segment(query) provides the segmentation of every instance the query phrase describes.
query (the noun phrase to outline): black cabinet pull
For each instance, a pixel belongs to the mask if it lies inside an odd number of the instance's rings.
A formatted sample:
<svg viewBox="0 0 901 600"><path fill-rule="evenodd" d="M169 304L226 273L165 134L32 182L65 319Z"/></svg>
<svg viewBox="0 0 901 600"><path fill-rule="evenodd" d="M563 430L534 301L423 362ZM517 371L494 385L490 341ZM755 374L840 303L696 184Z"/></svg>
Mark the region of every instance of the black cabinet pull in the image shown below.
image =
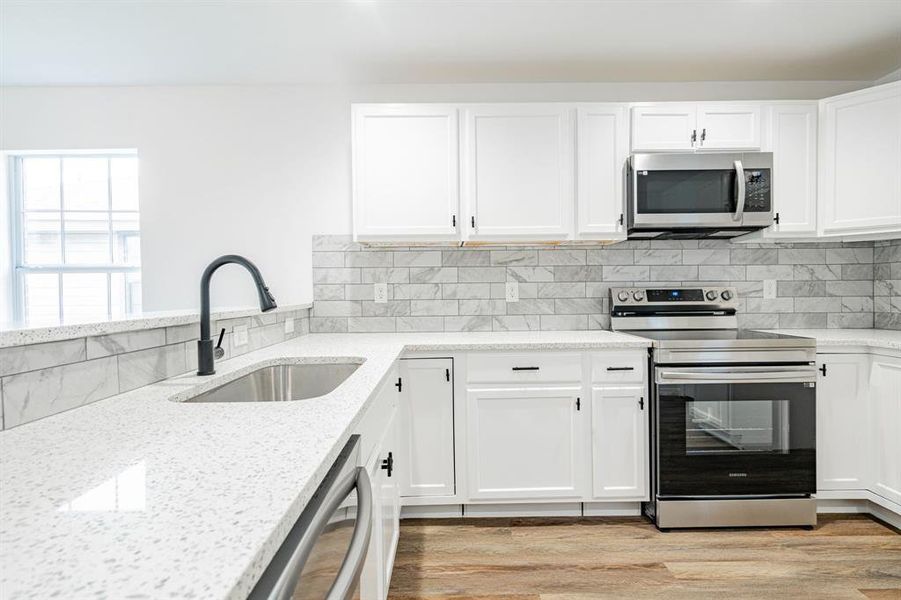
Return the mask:
<svg viewBox="0 0 901 600"><path fill-rule="evenodd" d="M450 372L449 368L445 370L446 380L448 382L450 382Z"/></svg>
<svg viewBox="0 0 901 600"><path fill-rule="evenodd" d="M514 371L538 371L540 368L536 366L533 366L529 367L512 367L513 372Z"/></svg>
<svg viewBox="0 0 901 600"><path fill-rule="evenodd" d="M640 410L644 410L644 398L640 396L639 403Z"/></svg>
<svg viewBox="0 0 901 600"><path fill-rule="evenodd" d="M624 215L625 214L621 213L618 220L619 225L624 225Z"/></svg>
<svg viewBox="0 0 901 600"><path fill-rule="evenodd" d="M607 367L606 370L609 371L630 371L634 370L634 367Z"/></svg>
<svg viewBox="0 0 901 600"><path fill-rule="evenodd" d="M387 476L391 478L393 471L393 453L389 451L387 458L382 460L381 467L382 470L387 470Z"/></svg>
<svg viewBox="0 0 901 600"><path fill-rule="evenodd" d="M696 129L693 129L690 140L693 145L697 140L697 133Z"/></svg>
<svg viewBox="0 0 901 600"><path fill-rule="evenodd" d="M780 216L778 212L774 214L774 224L779 224L780 220Z"/></svg>
<svg viewBox="0 0 901 600"><path fill-rule="evenodd" d="M581 407L580 397L577 397L576 404L577 411L580 411Z"/></svg>
<svg viewBox="0 0 901 600"><path fill-rule="evenodd" d="M474 228L476 227L475 218L473 215L471 218L471 227Z"/></svg>
<svg viewBox="0 0 901 600"><path fill-rule="evenodd" d="M452 226L455 227L456 227L456 215L453 215L452 218Z"/></svg>
<svg viewBox="0 0 901 600"><path fill-rule="evenodd" d="M400 392L402 391L402 378L398 378L397 382L394 384L396 388L397 386L398 392Z"/></svg>
<svg viewBox="0 0 901 600"><path fill-rule="evenodd" d="M826 376L827 372L827 368L825 362L820 368L819 371L823 374L821 375Z"/></svg>

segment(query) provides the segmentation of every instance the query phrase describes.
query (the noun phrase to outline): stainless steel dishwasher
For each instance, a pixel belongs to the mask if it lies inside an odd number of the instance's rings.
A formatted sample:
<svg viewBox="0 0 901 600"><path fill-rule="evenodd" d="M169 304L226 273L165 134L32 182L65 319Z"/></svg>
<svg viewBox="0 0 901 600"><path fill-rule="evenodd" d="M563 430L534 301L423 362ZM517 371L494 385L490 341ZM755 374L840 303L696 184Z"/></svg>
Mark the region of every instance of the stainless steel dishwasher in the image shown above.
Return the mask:
<svg viewBox="0 0 901 600"><path fill-rule="evenodd" d="M372 526L373 499L370 481L365 468L359 466L359 435L353 435L344 447L249 596L253 600L345 600L359 596L359 578L366 558Z"/></svg>

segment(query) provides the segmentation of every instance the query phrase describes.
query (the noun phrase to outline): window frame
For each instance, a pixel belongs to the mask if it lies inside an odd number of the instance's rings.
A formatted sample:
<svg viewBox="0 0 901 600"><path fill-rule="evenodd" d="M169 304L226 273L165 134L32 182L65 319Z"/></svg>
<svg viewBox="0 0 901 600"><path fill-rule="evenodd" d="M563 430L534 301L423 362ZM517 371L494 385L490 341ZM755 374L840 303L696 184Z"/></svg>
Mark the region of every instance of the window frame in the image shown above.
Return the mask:
<svg viewBox="0 0 901 600"><path fill-rule="evenodd" d="M142 265L114 265L113 214L123 212L135 212L140 222L140 205L135 211L114 211L112 207L112 179L109 161L107 165L107 209L79 210L69 212L107 214L109 241L109 263L72 265L65 265L66 251L65 242L66 238L63 181L63 158L103 158L109 160L118 157L139 157L136 149L109 149L83 151L39 151L6 153L8 158L9 201L11 238L10 256L12 264L11 310L14 322L26 325L25 276L32 273L58 274L58 325L65 325L63 306L63 275L69 273L97 273L106 275L106 319L113 319L112 275L116 273L141 273ZM56 158L60 160L59 209L32 209L27 212L40 213L60 213L60 257L63 263L55 265L26 265L24 244L25 214L23 180L23 160L32 157Z"/></svg>

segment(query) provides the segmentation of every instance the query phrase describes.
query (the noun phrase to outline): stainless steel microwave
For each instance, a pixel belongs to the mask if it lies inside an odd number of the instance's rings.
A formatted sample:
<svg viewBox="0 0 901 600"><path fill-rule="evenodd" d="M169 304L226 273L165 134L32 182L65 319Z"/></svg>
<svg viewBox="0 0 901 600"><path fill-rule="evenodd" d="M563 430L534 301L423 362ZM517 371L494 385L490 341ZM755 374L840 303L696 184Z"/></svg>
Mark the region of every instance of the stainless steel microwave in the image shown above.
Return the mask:
<svg viewBox="0 0 901 600"><path fill-rule="evenodd" d="M670 239L731 238L773 225L772 182L772 152L747 152L743 153L654 153L632 154L627 165L628 239Z"/></svg>

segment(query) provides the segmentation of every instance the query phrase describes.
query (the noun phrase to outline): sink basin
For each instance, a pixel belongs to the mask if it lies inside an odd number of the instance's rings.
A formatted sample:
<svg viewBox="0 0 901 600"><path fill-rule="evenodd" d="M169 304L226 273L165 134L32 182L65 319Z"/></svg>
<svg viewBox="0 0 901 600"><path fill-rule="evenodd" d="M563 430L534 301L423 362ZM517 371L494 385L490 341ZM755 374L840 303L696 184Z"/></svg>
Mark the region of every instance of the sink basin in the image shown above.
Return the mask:
<svg viewBox="0 0 901 600"><path fill-rule="evenodd" d="M272 402L298 400L313 398L327 394L335 389L353 373L360 365L356 363L315 363L280 365L264 367L223 385L186 400L186 402Z"/></svg>

